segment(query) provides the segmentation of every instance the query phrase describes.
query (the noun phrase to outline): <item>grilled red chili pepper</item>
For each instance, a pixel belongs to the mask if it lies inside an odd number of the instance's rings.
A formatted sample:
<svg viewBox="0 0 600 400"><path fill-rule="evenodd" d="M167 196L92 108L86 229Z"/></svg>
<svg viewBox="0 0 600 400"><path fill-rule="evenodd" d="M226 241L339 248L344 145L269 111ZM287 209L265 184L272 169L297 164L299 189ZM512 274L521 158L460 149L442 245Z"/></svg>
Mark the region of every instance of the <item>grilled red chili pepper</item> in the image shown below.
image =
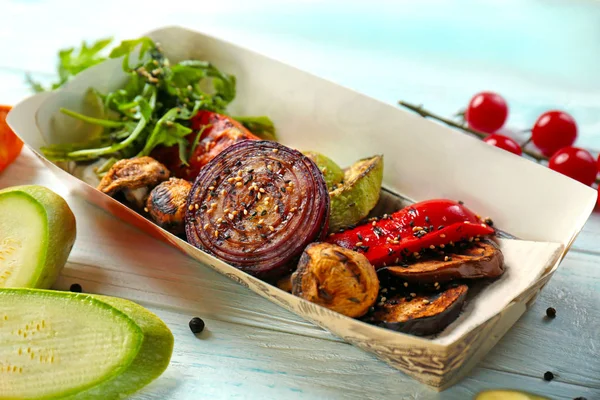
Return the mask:
<svg viewBox="0 0 600 400"><path fill-rule="evenodd" d="M397 265L407 258L428 249L439 249L463 240L471 240L475 237L494 234L494 229L483 222L480 217L458 202L442 199L437 199L417 203L382 218L343 232L328 237L327 242L336 244L363 253L376 268L382 267L386 265Z"/></svg>
<svg viewBox="0 0 600 400"><path fill-rule="evenodd" d="M199 111L191 120L191 127L194 131L186 137L193 152L189 158L188 165L182 164L179 153L179 145L158 148L152 153L153 157L167 166L172 175L190 181L194 181L200 170L204 166L226 148L239 141L248 139L255 140L259 139L237 121L227 116L208 111ZM202 136L197 138L198 133Z"/></svg>

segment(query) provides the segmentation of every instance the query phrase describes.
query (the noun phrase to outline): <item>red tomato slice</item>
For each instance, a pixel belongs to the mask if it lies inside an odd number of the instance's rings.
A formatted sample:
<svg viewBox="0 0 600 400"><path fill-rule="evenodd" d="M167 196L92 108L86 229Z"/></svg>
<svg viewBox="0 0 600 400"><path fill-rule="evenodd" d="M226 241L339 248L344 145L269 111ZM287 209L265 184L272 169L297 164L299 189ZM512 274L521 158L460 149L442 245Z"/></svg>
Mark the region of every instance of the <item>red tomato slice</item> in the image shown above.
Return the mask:
<svg viewBox="0 0 600 400"><path fill-rule="evenodd" d="M12 107L10 106L0 105L0 173L18 157L21 152L24 143L15 135L6 122L6 116Z"/></svg>
<svg viewBox="0 0 600 400"><path fill-rule="evenodd" d="M200 170L203 167L221 152L236 142L243 140L259 140L259 138L246 129L243 125L227 116L208 111L200 111L191 119L191 127L195 132L189 134L187 138L191 147L196 139L196 135L204 126L204 129L196 147L188 162L187 166L182 164L179 155L179 150L178 146L166 147L158 147L152 152L151 156L165 165L170 171L172 175L190 181L194 181Z"/></svg>

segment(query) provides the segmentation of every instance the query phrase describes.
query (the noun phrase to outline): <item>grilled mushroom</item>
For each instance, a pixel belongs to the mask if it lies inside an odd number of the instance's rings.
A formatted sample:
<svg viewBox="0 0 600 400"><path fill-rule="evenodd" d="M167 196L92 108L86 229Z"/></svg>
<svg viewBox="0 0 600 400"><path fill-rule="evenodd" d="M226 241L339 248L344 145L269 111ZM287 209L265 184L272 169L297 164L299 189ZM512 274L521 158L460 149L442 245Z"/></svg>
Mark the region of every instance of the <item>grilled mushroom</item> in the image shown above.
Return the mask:
<svg viewBox="0 0 600 400"><path fill-rule="evenodd" d="M169 178L169 171L165 166L154 159L150 157L143 157L119 160L114 164L102 179L97 188L99 190L111 196L121 192L125 195L126 199L131 202L139 208L143 207L147 195L150 190L159 183Z"/></svg>
<svg viewBox="0 0 600 400"><path fill-rule="evenodd" d="M185 233L185 223L186 203L192 184L184 179L171 178L161 183L152 190L146 202L146 210L154 221L160 226L170 232L177 235Z"/></svg>
<svg viewBox="0 0 600 400"><path fill-rule="evenodd" d="M326 243L313 243L306 248L300 259L297 270L292 276L292 293L307 300L325 307L350 317L360 317L366 313L376 300L379 290L379 282L374 268L364 255L346 248Z"/></svg>

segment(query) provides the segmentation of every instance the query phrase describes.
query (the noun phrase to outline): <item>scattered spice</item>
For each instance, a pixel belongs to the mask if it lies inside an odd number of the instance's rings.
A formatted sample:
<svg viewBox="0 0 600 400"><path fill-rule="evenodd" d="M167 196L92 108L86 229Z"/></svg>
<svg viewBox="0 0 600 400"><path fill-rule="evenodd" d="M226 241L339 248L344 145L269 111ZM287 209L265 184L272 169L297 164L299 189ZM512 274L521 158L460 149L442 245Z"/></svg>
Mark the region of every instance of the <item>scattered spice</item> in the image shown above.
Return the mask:
<svg viewBox="0 0 600 400"><path fill-rule="evenodd" d="M189 326L191 330L194 334L200 333L204 330L205 326L205 322L200 318L199 317L195 317L190 320L189 325Z"/></svg>
<svg viewBox="0 0 600 400"><path fill-rule="evenodd" d="M76 283L75 283L71 285L69 290L72 292L79 293L83 292L82 291L82 286L80 284Z"/></svg>

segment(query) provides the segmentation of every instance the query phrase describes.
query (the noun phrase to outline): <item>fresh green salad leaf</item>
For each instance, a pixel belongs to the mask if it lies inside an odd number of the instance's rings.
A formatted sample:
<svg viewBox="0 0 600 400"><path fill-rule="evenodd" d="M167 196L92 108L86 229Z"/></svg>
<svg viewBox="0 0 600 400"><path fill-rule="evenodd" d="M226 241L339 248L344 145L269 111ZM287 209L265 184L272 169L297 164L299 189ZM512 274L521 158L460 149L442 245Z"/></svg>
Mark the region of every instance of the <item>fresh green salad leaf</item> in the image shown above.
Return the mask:
<svg viewBox="0 0 600 400"><path fill-rule="evenodd" d="M236 97L236 80L234 76L222 72L209 62L198 60L185 60L172 65L163 52L150 38L143 37L136 39L123 41L110 52L109 58L123 58L122 68L129 77L127 84L121 89L107 93L101 93L91 88L90 93L104 115L93 117L62 108L62 113L90 124L100 126L101 133L85 143L74 143L53 145L41 148L45 156L54 161L89 161L104 157L114 163L117 159L149 155L158 146L178 146L180 159L183 164L187 164L190 156L196 146L202 131L195 133L195 141L187 137L193 132L189 121L200 109L227 115L226 108ZM61 50L59 74L61 81L52 88L58 87L87 66L91 66L105 60L97 54L111 42L107 39L88 46L84 43L75 58L73 49ZM275 128L268 117L237 117L236 119L261 138L275 140ZM44 89L33 81L34 89Z"/></svg>
<svg viewBox="0 0 600 400"><path fill-rule="evenodd" d="M79 73L86 69L103 61L107 58L101 55L102 51L112 42L112 38L105 38L96 41L88 45L85 41L81 43L81 48L77 51L73 48L62 49L59 53L59 61L57 69L59 80L51 85L49 89L52 90L59 88ZM47 90L38 82L34 81L31 76L27 73L26 80L34 92L39 93Z"/></svg>
<svg viewBox="0 0 600 400"><path fill-rule="evenodd" d="M275 130L274 124L269 118L265 116L253 117L244 117L238 116L233 118L239 122L250 131L254 134L262 139L277 141L277 136Z"/></svg>

